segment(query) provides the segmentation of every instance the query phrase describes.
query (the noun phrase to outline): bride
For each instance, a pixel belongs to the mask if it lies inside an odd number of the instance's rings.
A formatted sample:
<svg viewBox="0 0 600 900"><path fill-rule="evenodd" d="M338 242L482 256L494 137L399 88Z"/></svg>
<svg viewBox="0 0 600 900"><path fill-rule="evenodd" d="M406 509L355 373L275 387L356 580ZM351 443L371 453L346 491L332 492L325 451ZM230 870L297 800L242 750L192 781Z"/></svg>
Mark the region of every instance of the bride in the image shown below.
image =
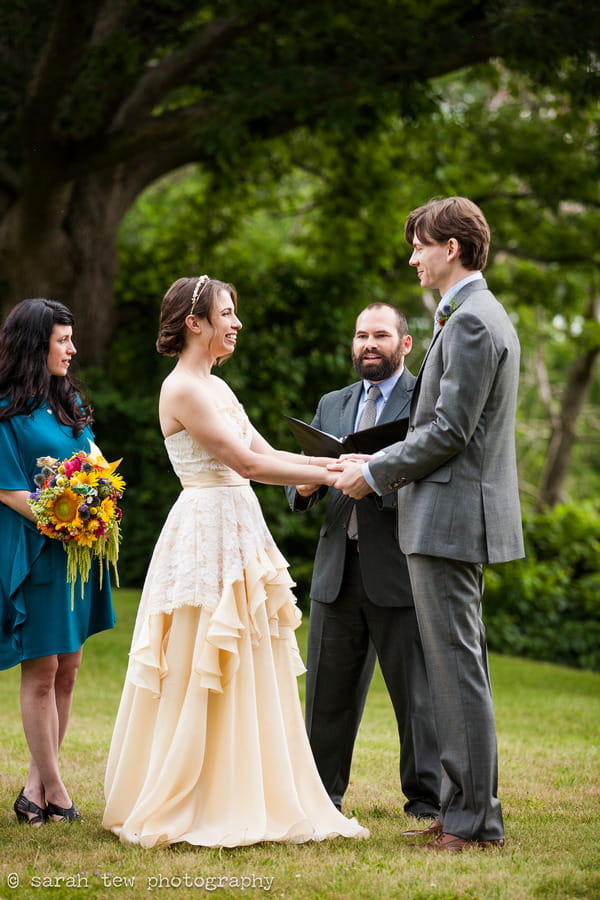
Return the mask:
<svg viewBox="0 0 600 900"><path fill-rule="evenodd" d="M266 841L304 842L338 836L365 838L369 832L337 811L322 786L305 732L296 679L304 670L294 633L301 620L286 563L268 530L250 480L273 484L332 484L337 476L325 468L329 461L276 450L253 428L235 394L212 370L216 363L234 352L240 327L234 286L203 276L177 279L163 298L157 349L162 355L177 356L177 363L162 385L158 412L166 449L182 488L157 541L145 581L133 635L129 663L109 754L105 783L106 805L103 824L124 842L149 847L183 842L206 847L231 847Z"/></svg>

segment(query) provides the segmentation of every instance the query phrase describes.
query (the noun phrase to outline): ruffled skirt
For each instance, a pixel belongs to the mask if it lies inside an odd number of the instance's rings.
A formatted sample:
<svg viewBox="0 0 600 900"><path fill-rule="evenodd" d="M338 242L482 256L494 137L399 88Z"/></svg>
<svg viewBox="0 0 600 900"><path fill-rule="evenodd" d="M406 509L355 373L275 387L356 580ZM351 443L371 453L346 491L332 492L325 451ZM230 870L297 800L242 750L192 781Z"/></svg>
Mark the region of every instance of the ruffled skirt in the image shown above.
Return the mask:
<svg viewBox="0 0 600 900"><path fill-rule="evenodd" d="M187 605L147 615L148 598L142 600L132 646L129 665L110 750L105 783L106 805L103 823L125 843L151 847L181 842L208 847L231 847L266 841L302 842L339 836L367 837L369 833L354 820L345 818L332 804L320 780L306 735L296 679L304 670L294 633L300 622L285 561L269 536L268 546L245 555L243 577L223 585L217 605Z"/></svg>

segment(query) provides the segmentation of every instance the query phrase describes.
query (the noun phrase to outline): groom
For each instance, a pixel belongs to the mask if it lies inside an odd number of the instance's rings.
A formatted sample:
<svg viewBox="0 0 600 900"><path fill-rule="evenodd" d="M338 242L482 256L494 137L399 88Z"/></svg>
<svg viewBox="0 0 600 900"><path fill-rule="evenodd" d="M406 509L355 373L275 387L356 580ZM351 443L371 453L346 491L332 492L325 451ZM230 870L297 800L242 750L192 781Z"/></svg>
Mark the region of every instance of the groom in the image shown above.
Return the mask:
<svg viewBox="0 0 600 900"><path fill-rule="evenodd" d="M518 338L505 310L488 289L481 271L486 263L490 238L489 227L480 209L467 198L455 197L431 202L413 211L406 220L405 237L414 250L410 260L424 289L438 289L442 296L436 315L434 335L418 375L412 397L407 438L363 462L347 460L335 487L357 500L373 490L382 495L398 490L399 540L407 559L434 711L443 775L440 818L421 832L404 832L405 836L422 835L433 839L424 845L429 851L459 852L470 847L485 849L504 845L503 818L497 794L497 749L484 628L481 616L483 586L482 565L515 559L524 556L520 513L514 436L520 353Z"/></svg>
<svg viewBox="0 0 600 900"><path fill-rule="evenodd" d="M439 810L440 767L424 659L406 562L397 542L394 496L382 501L373 494L357 505L338 491L307 485L285 488L293 511L308 510L327 495L327 506L315 558L311 587L306 688L306 726L313 753L324 786L339 810L349 781L354 745L377 657L395 712L400 742L400 777L407 813L420 819L435 819ZM404 314L386 302L369 304L357 317L352 346L352 361L360 380L341 389L329 392L320 399L312 425L327 433L342 436L372 425L390 423L407 417L414 379L404 363L413 343ZM371 421L365 423L371 405Z"/></svg>

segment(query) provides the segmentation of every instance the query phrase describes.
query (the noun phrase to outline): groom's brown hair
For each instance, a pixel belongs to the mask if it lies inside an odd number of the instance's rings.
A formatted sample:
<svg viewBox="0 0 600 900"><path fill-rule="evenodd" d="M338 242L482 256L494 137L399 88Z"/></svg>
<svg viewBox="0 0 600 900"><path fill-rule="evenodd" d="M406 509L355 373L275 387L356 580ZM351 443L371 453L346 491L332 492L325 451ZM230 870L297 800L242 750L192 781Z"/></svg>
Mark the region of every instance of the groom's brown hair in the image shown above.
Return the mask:
<svg viewBox="0 0 600 900"><path fill-rule="evenodd" d="M460 245L460 260L465 268L474 271L483 269L486 265L490 242L490 229L481 209L472 201L463 197L452 197L432 201L412 211L407 218L405 225L405 238L412 247L415 236L422 244L443 243L454 237Z"/></svg>

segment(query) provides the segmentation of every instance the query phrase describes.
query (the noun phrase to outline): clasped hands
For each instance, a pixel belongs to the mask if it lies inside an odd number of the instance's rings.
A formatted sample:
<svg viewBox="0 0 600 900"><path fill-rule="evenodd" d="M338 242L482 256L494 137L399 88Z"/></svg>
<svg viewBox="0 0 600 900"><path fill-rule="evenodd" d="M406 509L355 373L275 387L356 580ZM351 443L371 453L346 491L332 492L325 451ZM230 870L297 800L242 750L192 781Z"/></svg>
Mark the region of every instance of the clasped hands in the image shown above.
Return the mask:
<svg viewBox="0 0 600 900"><path fill-rule="evenodd" d="M351 453L342 455L338 459L327 465L327 469L331 472L338 473L333 486L352 499L360 500L373 490L363 476L363 464L371 459L371 455Z"/></svg>
<svg viewBox="0 0 600 900"><path fill-rule="evenodd" d="M362 470L363 464L372 458L371 455L351 453L342 455L337 459L330 462L326 465L327 472L332 474L332 480L324 479L324 483L339 490L346 495L356 500L361 499L373 490L363 477ZM319 488L314 485L299 485L295 487L302 496L308 496Z"/></svg>

